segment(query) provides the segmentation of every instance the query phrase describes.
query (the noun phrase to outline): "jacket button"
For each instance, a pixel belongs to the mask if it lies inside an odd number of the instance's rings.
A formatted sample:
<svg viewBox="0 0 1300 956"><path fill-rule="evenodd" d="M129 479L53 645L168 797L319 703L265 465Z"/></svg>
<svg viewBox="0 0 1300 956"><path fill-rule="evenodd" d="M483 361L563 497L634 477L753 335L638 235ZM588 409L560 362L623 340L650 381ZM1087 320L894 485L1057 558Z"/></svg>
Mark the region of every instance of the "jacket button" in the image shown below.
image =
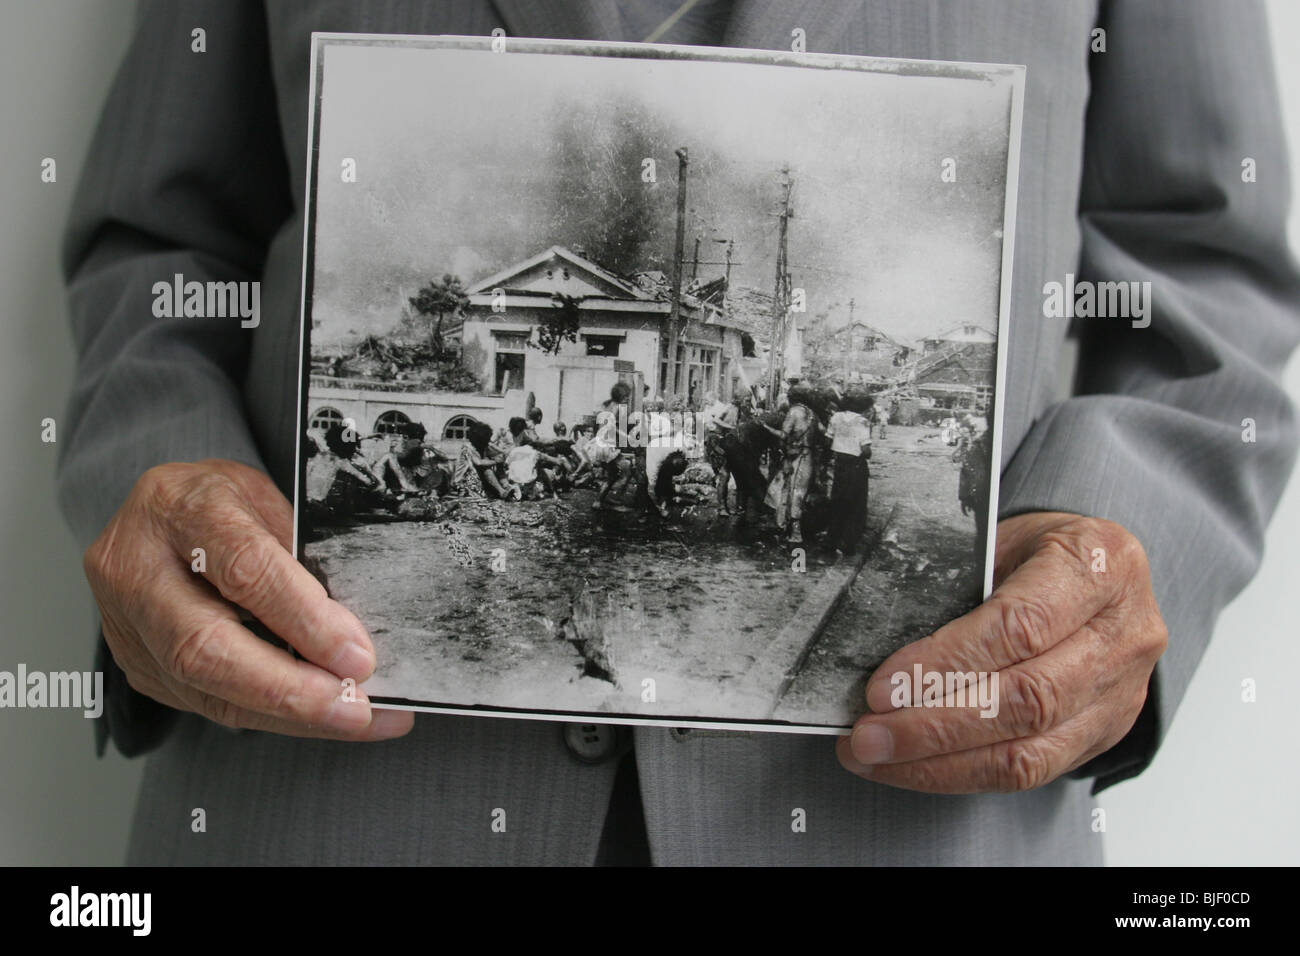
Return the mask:
<svg viewBox="0 0 1300 956"><path fill-rule="evenodd" d="M585 763L592 764L604 763L616 755L619 745L617 729L614 725L569 723L564 725L563 730L565 745L575 758Z"/></svg>

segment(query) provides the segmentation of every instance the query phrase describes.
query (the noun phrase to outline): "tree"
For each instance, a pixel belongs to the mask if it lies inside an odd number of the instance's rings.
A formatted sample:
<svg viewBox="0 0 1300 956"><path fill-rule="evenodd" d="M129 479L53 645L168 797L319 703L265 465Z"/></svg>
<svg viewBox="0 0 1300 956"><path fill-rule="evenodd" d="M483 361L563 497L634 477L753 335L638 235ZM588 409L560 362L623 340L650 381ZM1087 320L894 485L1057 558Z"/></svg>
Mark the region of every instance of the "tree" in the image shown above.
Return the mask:
<svg viewBox="0 0 1300 956"><path fill-rule="evenodd" d="M428 318L431 327L429 341L434 354L440 356L444 353L443 331L444 321L447 316L459 316L470 301L458 276L445 273L441 280L432 280L409 299L410 306L418 314Z"/></svg>
<svg viewBox="0 0 1300 956"><path fill-rule="evenodd" d="M580 297L575 297L556 292L552 297L553 308L538 327L536 345L530 340L529 344L549 354L557 354L564 340L576 342L580 322Z"/></svg>

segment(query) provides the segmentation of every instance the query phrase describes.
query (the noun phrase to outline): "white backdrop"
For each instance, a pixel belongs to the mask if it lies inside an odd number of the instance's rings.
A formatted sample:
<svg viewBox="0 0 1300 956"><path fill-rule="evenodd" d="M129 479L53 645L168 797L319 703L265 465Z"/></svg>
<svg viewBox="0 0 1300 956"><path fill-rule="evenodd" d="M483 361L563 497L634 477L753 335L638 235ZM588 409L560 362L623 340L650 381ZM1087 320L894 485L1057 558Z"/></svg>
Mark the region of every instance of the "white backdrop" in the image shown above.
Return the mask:
<svg viewBox="0 0 1300 956"><path fill-rule="evenodd" d="M0 50L0 301L7 347L0 350L0 407L6 411L8 446L0 461L0 606L6 613L0 636L0 669L80 670L89 667L94 618L77 551L53 501L52 478L56 446L39 442L41 418L62 418L73 361L57 265L58 240L93 122L130 32L133 0L5 0ZM1227 610L1156 763L1142 777L1105 792L1107 858L1111 864L1271 864L1300 862L1300 816L1294 812L1300 785L1299 709L1290 694L1290 676L1300 672L1300 479L1293 479L1270 530L1264 568L1246 592ZM5 711L0 714L0 865L55 863L115 864L122 859L140 762L92 758L90 723L73 711ZM1277 63L1294 155L1300 140L1300 2L1270 0ZM58 182L42 185L38 170L44 157L57 159ZM1289 392L1300 402L1300 361L1290 363ZM1242 679L1257 681L1258 702L1241 702ZM1300 214L1292 210L1293 247L1300 247ZM1300 195L1300 155L1292 171Z"/></svg>
<svg viewBox="0 0 1300 956"><path fill-rule="evenodd" d="M5 615L0 637L0 670L14 671L21 661L34 670L88 670L92 664L94 616L77 549L55 504L52 480L57 446L40 442L40 420L63 417L73 360L58 266L58 243L85 149L111 76L124 51L134 18L133 0L0 0L0 201L0 318L4 322L5 346L0 352L0 406L5 412L8 447L0 459L0 605ZM91 722L73 710L0 710L0 864L107 864L121 862L140 768L114 755L103 762L93 759ZM56 160L57 182L42 184L39 167L46 156Z"/></svg>

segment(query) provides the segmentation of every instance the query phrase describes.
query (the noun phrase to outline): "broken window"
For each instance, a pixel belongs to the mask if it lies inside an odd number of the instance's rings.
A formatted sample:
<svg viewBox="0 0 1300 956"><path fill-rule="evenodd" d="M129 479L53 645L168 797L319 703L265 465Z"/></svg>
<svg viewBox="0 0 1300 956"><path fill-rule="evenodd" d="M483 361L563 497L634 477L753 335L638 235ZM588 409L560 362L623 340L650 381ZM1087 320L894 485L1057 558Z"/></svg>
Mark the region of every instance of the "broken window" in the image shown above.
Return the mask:
<svg viewBox="0 0 1300 956"><path fill-rule="evenodd" d="M622 338L618 336L593 335L585 335L586 349L586 354L590 356L599 356L618 357Z"/></svg>

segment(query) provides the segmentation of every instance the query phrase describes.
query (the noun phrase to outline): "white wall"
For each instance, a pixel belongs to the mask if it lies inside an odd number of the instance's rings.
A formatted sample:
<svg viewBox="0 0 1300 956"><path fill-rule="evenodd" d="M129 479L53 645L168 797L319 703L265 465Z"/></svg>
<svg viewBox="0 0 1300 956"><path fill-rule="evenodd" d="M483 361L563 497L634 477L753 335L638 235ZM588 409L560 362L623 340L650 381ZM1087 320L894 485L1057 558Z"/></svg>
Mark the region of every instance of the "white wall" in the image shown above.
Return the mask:
<svg viewBox="0 0 1300 956"><path fill-rule="evenodd" d="M4 347L0 349L0 407L5 410L8 447L0 459L0 607L5 611L0 640L0 670L14 671L20 662L35 670L88 670L92 663L94 616L77 549L54 503L53 472L57 446L40 442L40 420L52 416L61 426L73 361L58 269L58 241L89 137L110 78L125 47L135 14L132 0L8 0L0 8L0 164L0 316L4 323ZM91 723L78 712L46 709L0 711L0 864L113 864L121 861L140 768L113 754L101 762L93 757ZM40 182L40 163L46 156L56 159L57 182Z"/></svg>

